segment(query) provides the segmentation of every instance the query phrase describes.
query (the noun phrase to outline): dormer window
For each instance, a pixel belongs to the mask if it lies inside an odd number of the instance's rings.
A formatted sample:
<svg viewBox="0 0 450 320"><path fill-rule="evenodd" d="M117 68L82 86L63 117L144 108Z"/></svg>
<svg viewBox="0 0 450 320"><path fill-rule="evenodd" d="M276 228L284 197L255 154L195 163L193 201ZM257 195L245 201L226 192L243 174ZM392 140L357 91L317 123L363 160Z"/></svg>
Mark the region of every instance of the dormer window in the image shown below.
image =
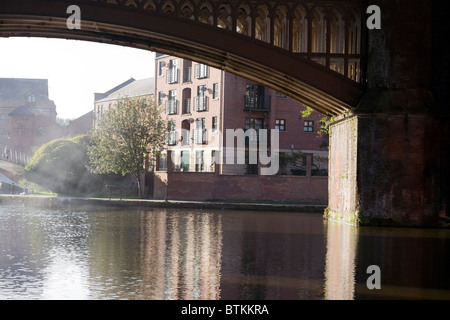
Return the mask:
<svg viewBox="0 0 450 320"><path fill-rule="evenodd" d="M35 95L31 93L32 94L27 95L26 99L27 103L27 104L32 105L34 105L36 102L36 97Z"/></svg>

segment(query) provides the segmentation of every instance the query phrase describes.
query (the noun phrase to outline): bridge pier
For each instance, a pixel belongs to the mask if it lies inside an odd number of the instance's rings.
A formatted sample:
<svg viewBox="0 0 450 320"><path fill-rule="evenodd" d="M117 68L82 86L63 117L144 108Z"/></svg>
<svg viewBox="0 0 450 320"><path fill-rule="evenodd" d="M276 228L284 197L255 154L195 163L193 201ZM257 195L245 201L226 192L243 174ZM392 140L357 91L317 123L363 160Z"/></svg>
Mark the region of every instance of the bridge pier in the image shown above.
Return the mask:
<svg viewBox="0 0 450 320"><path fill-rule="evenodd" d="M449 120L450 116L449 75L448 41L442 41L442 36L450 31L449 22L442 1L417 0L413 2L402 0L396 1L372 0L368 3L379 5L382 11L381 30L367 30L367 75L365 92L357 107L351 112L336 117L330 127L329 207L327 214L329 218L356 224L363 224L415 226L431 226L437 224L440 216L450 216L447 208L449 200ZM418 16L421 22L417 23Z"/></svg>
<svg viewBox="0 0 450 320"><path fill-rule="evenodd" d="M442 143L444 125L438 118L425 114L398 115L388 114L354 114L347 116L343 116L331 125L330 142L329 199L328 218L355 224L374 225L430 226L438 224L439 213L444 209L445 199L443 184Z"/></svg>

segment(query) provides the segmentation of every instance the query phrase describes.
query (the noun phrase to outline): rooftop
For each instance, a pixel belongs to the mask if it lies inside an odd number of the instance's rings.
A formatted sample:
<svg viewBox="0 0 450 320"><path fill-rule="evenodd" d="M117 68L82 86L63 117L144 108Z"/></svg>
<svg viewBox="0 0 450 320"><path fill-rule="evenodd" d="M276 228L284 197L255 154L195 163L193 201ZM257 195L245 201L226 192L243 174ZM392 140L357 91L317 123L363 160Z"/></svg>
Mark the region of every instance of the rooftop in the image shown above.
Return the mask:
<svg viewBox="0 0 450 320"><path fill-rule="evenodd" d="M152 94L154 94L155 86L155 78L149 78L140 80L136 80L132 78L122 84L110 90L104 94L100 96L100 99L96 100L96 103L109 101L116 100L120 98L129 97L137 97Z"/></svg>

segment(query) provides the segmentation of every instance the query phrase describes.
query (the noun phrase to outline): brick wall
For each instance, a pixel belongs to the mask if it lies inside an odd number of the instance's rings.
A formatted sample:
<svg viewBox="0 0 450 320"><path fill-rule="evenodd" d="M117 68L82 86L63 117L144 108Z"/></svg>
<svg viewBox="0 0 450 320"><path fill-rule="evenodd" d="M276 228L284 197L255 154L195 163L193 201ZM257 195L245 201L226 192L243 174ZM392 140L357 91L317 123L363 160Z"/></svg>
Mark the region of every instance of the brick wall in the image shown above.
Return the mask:
<svg viewBox="0 0 450 320"><path fill-rule="evenodd" d="M163 199L201 201L227 200L242 201L269 201L303 203L318 203L325 204L328 200L328 177L294 176L263 176L259 175L251 176L222 175L215 173L173 172L158 172L155 180L154 195L155 199Z"/></svg>

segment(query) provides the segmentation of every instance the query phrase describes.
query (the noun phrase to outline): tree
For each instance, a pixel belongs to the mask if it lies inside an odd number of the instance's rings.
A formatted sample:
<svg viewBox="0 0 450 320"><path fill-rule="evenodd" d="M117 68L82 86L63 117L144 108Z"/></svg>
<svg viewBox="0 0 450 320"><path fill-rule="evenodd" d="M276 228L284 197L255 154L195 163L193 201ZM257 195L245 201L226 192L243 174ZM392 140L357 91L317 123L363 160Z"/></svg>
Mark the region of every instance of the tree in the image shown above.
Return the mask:
<svg viewBox="0 0 450 320"><path fill-rule="evenodd" d="M152 166L165 142L165 134L167 130L167 125L162 116L162 109L150 98L142 97L140 98L120 98L113 107L106 110L92 136L91 144L88 149L89 162L88 169L94 173L133 174L137 180L140 197L147 196L145 191L146 181L152 173Z"/></svg>
<svg viewBox="0 0 450 320"><path fill-rule="evenodd" d="M34 182L52 191L65 194L95 191L94 189L99 187L98 178L89 172L86 167L88 160L86 153L90 138L85 135L80 135L72 138L64 138L53 140L43 145L37 149L29 163L25 168L25 178L30 181Z"/></svg>
<svg viewBox="0 0 450 320"><path fill-rule="evenodd" d="M320 126L320 128L318 132L319 137L320 137L324 138L320 146L322 148L328 148L329 146L329 125L332 120L332 119L326 116L324 116L319 120ZM302 118L306 118L310 116L314 110L310 107L305 105L305 110L301 111Z"/></svg>

